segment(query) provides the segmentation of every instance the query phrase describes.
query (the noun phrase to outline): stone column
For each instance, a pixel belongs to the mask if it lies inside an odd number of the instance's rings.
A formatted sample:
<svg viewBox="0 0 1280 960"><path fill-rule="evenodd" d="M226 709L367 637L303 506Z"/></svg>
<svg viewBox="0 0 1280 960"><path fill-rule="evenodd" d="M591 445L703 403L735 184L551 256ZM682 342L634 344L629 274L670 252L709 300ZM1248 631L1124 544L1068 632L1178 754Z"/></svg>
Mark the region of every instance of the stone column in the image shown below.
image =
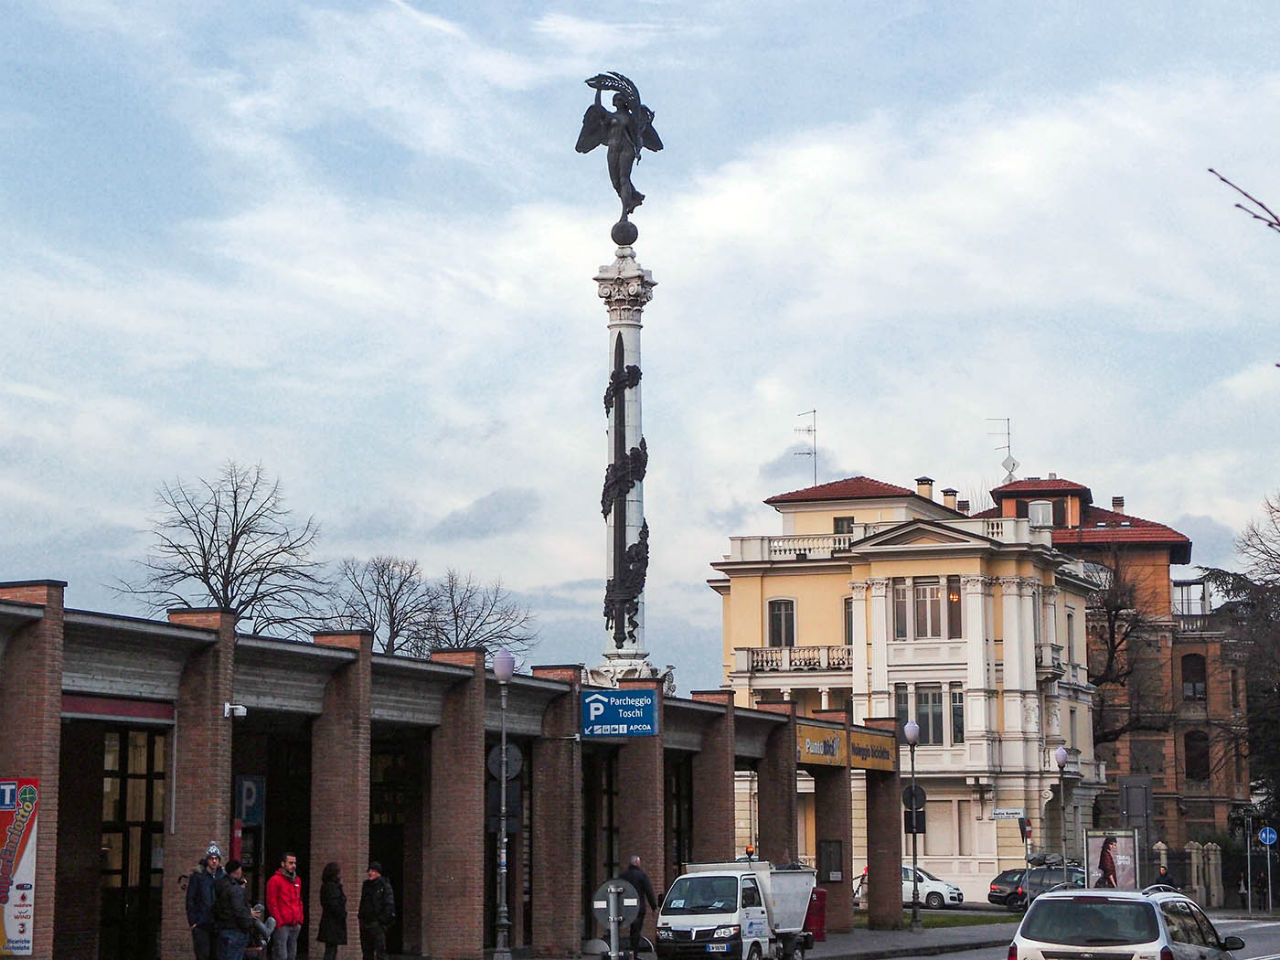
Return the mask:
<svg viewBox="0 0 1280 960"><path fill-rule="evenodd" d="M0 776L38 779L35 832L36 853L34 915L31 933L34 956L52 956L57 895L59 815L64 601L65 581L42 580L0 583L0 599L39 605L40 618L16 631L5 644L0 633L0 735ZM96 904L84 906L96 911Z"/></svg>
<svg viewBox="0 0 1280 960"><path fill-rule="evenodd" d="M852 722L859 723L870 713L870 681L867 645L867 599L868 583L864 581L849 581L852 593L851 612L852 627L851 676L851 699L854 713Z"/></svg>
<svg viewBox="0 0 1280 960"><path fill-rule="evenodd" d="M871 618L871 712L875 715L888 715L893 713L892 697L888 682L887 649L891 633L889 625L888 591L891 582L889 578L875 577L868 580L872 593Z"/></svg>
<svg viewBox="0 0 1280 960"><path fill-rule="evenodd" d="M321 715L311 722L311 826L309 863L309 922L302 934L315 933L321 916L320 890L323 867L332 860L340 865L348 894L348 931L358 931L356 884L357 878L363 878L369 860L370 778L370 719L372 634L362 631L313 633L315 645L347 649L356 653L356 659L338 668L326 683Z"/></svg>
<svg viewBox="0 0 1280 960"><path fill-rule="evenodd" d="M174 729L176 831L166 839L165 848L168 862L185 866L204 853L210 841L216 840L225 852L229 849L232 784L231 752L235 720L224 718L224 705L233 699L233 686L236 615L227 610L182 608L169 611L170 623L210 630L213 643L190 655L180 677ZM184 909L163 909L162 914L161 956L187 956L191 950L191 937ZM174 880L166 870L166 889Z"/></svg>
<svg viewBox="0 0 1280 960"><path fill-rule="evenodd" d="M965 742L971 744L983 742L990 732L987 710L987 692L989 685L990 665L988 661L987 626L985 619L985 600L990 581L986 576L965 576L961 578L964 609L963 632L967 654L965 705Z"/></svg>
<svg viewBox="0 0 1280 960"><path fill-rule="evenodd" d="M1022 703L1024 687L1022 683L1023 663L1028 652L1024 649L1021 614L1021 596L1022 580L1017 577L1000 577L1003 630L1003 686L1004 732L1006 739L1017 739L1021 737L1024 725ZM1023 762L1021 746L1018 744L1016 756L1019 767Z"/></svg>

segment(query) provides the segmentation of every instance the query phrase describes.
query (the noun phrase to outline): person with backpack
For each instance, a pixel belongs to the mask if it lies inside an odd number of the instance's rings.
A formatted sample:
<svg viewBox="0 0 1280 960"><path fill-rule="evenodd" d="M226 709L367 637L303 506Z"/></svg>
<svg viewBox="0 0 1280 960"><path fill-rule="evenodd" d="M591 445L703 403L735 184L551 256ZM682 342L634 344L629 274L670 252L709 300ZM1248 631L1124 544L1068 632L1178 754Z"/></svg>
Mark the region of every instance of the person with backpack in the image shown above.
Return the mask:
<svg viewBox="0 0 1280 960"><path fill-rule="evenodd" d="M382 865L375 860L369 863L366 880L363 884L358 912L363 960L387 960L386 932L396 917L394 893L390 881L382 875Z"/></svg>
<svg viewBox="0 0 1280 960"><path fill-rule="evenodd" d="M250 932L253 928L253 920L245 891L242 867L239 860L233 858L226 862L226 873L216 882L216 896L213 909L214 921L218 937L218 960L243 960Z"/></svg>
<svg viewBox="0 0 1280 960"><path fill-rule="evenodd" d="M186 891L186 907L187 919L192 936L195 960L214 960L217 954L217 935L214 922L213 909L216 897L216 882L224 876L221 864L221 852L216 842L211 842L197 867L188 880Z"/></svg>

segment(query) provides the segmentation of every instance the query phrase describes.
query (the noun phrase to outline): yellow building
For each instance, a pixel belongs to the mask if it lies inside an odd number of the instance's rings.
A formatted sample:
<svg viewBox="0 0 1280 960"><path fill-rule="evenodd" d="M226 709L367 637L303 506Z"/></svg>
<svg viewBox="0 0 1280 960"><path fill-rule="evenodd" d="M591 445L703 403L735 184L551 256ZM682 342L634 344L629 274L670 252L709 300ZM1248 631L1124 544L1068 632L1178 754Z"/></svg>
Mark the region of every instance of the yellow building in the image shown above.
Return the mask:
<svg viewBox="0 0 1280 960"><path fill-rule="evenodd" d="M950 488L935 502L931 478L918 478L915 490L859 476L767 499L782 516L781 535L731 537L730 552L712 566L721 576L708 582L722 597L724 675L740 705L775 699L794 700L801 716L823 709L849 709L854 724L875 716L918 721L917 777L928 796L925 833L920 839L920 866L960 886L967 899L985 900L989 880L1002 869L1022 865L1027 850L1061 851L1064 819L1068 857L1082 855L1084 832L1105 773L1094 759L1091 738L1092 689L1086 675L1085 607L1090 585L1080 564L1053 547L1052 529L1019 517L975 518ZM801 785L801 843L811 836L812 812ZM750 787L744 779L738 820L750 832ZM866 838L855 833L853 859L857 873L865 862ZM865 824L860 784L854 784L854 824ZM1028 819L1032 838L1024 846L1018 816ZM1068 760L1060 771L1054 754L1065 746ZM908 749L902 745L902 771L909 770ZM1060 781L1066 788L1065 819L1059 793Z"/></svg>

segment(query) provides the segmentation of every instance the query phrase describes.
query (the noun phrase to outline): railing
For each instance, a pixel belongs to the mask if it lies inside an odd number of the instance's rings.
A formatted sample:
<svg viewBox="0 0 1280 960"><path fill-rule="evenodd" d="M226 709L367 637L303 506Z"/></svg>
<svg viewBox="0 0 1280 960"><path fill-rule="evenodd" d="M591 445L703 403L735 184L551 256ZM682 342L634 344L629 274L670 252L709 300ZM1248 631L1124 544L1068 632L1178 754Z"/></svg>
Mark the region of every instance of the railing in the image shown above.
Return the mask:
<svg viewBox="0 0 1280 960"><path fill-rule="evenodd" d="M848 671L852 665L852 647L843 646L816 646L741 648L735 649L735 669L739 672L761 673L782 672Z"/></svg>
<svg viewBox="0 0 1280 960"><path fill-rule="evenodd" d="M740 562L757 562L799 559L829 559L833 553L850 549L865 538L901 525L904 521L888 521L872 524L856 524L844 533L753 537L730 537L730 552L725 559ZM1051 545L1052 530L1048 528L1031 527L1026 518L966 518L937 521L958 532L972 534L1007 544L1034 544Z"/></svg>
<svg viewBox="0 0 1280 960"><path fill-rule="evenodd" d="M1037 671L1043 674L1061 676L1065 673L1064 646L1057 644L1040 643L1035 647L1035 654Z"/></svg>

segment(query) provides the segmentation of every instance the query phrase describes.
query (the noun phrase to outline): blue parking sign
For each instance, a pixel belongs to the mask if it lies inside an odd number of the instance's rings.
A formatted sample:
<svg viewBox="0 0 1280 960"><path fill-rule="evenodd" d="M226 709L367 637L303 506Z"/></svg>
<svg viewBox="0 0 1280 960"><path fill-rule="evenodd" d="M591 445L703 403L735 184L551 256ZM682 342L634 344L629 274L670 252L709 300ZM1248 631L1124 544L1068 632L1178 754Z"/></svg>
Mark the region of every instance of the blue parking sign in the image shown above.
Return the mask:
<svg viewBox="0 0 1280 960"><path fill-rule="evenodd" d="M655 690L593 690L581 692L581 735L585 738L654 736L658 734L657 696Z"/></svg>
<svg viewBox="0 0 1280 960"><path fill-rule="evenodd" d="M1259 832L1259 839L1262 844L1269 846L1275 844L1277 839L1277 833L1275 829L1271 827L1264 827Z"/></svg>

